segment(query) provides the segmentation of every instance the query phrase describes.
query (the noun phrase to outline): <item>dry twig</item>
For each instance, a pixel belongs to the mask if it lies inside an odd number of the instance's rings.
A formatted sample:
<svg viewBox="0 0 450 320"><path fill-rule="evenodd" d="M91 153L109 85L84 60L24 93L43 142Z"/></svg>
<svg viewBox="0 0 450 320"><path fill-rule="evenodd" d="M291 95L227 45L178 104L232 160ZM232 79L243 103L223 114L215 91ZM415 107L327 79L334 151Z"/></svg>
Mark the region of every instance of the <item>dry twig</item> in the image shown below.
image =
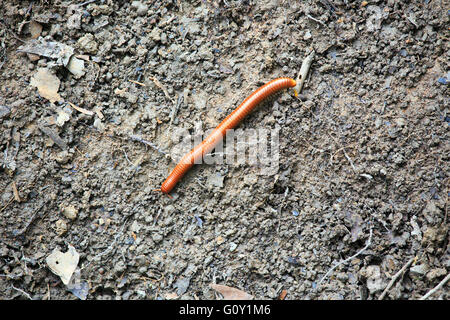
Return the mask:
<svg viewBox="0 0 450 320"><path fill-rule="evenodd" d="M443 287L448 280L450 280L450 272L440 283L426 294L419 299L420 300L425 300L437 291Z"/></svg>
<svg viewBox="0 0 450 320"><path fill-rule="evenodd" d="M140 142L152 148L158 152L164 155L165 156L168 154L159 148L154 144L144 139L139 136L135 135L130 135L130 137L132 140Z"/></svg>
<svg viewBox="0 0 450 320"><path fill-rule="evenodd" d="M317 285L316 290L317 290L326 277L335 269L339 266L353 259L359 255L367 249L371 244L372 237L373 231L372 232L372 227L371 225L370 230L369 238L365 247L360 250L354 255L338 263L334 266L328 270L328 271L322 278Z"/></svg>
<svg viewBox="0 0 450 320"><path fill-rule="evenodd" d="M12 288L18 291L24 295L30 300L33 300L31 296L26 292L23 290L19 288L14 287L14 285L12 285Z"/></svg>
<svg viewBox="0 0 450 320"><path fill-rule="evenodd" d="M146 85L143 83L133 80L130 80L128 81L138 85L145 87Z"/></svg>
<svg viewBox="0 0 450 320"><path fill-rule="evenodd" d="M306 14L307 17L312 20L320 24L325 27L326 27L325 23L320 20L315 18L308 14Z"/></svg>
<svg viewBox="0 0 450 320"><path fill-rule="evenodd" d="M175 103L174 99L171 98L169 94L167 89L165 87L158 79L154 77L150 77L150 78L155 84L158 87L162 90L167 98L173 103Z"/></svg>
<svg viewBox="0 0 450 320"><path fill-rule="evenodd" d="M349 162L354 172L356 173L356 169L353 163L353 162L346 152L345 149L346 148L342 148L344 155Z"/></svg>
<svg viewBox="0 0 450 320"><path fill-rule="evenodd" d="M67 101L67 102L71 107L80 112L90 116L94 115L94 112L83 108L79 107L76 105L72 103Z"/></svg>
<svg viewBox="0 0 450 320"><path fill-rule="evenodd" d="M171 112L170 117L169 129L171 128L173 120L175 119L176 115L178 112L180 106L184 98L183 99L183 95L181 95L178 97L177 104L174 104Z"/></svg>
<svg viewBox="0 0 450 320"><path fill-rule="evenodd" d="M417 257L412 257L398 272L394 275L389 283L383 292L379 297L378 300L383 300L385 296L390 289L394 284L400 276L402 276L406 269L413 263L416 258Z"/></svg>

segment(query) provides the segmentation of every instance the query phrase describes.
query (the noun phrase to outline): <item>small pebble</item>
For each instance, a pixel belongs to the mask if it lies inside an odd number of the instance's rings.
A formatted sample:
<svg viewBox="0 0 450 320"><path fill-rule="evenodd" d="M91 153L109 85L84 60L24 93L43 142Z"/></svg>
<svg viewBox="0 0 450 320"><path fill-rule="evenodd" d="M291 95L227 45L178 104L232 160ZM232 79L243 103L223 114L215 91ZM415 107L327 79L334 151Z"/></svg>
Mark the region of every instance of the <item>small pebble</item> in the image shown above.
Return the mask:
<svg viewBox="0 0 450 320"><path fill-rule="evenodd" d="M137 15L142 16L146 15L148 12L148 6L140 1L133 1L131 5L132 8L136 9L136 11Z"/></svg>
<svg viewBox="0 0 450 320"><path fill-rule="evenodd" d="M69 219L71 220L75 220L77 218L78 210L72 205L68 206L63 209L63 215Z"/></svg>

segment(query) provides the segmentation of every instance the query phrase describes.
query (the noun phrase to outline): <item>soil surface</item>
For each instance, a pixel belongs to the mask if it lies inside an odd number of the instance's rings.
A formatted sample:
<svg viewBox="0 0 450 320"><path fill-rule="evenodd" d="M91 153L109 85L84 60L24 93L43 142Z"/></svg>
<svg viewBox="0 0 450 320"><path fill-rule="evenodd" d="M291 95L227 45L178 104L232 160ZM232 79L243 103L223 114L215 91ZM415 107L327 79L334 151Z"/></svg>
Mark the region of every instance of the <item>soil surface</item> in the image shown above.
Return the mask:
<svg viewBox="0 0 450 320"><path fill-rule="evenodd" d="M30 1L8 0L0 2L0 299L216 299L222 297L210 284L220 284L241 290L258 299L418 299L438 285L450 272L450 253L448 227L449 169L449 2L445 1L355 1L335 0L305 1L215 1ZM271 79L284 76L296 78L303 59L313 50L317 53L304 88L298 98L289 90L249 115L238 128L279 129L279 167L272 172L261 174L259 168L245 164L204 164L195 166L176 187L169 197L156 190L174 167L172 133L182 129L194 136L214 127L254 90ZM55 262L73 277L68 285L50 267L48 258L56 250L68 253ZM450 299L448 282L429 297L433 299Z"/></svg>

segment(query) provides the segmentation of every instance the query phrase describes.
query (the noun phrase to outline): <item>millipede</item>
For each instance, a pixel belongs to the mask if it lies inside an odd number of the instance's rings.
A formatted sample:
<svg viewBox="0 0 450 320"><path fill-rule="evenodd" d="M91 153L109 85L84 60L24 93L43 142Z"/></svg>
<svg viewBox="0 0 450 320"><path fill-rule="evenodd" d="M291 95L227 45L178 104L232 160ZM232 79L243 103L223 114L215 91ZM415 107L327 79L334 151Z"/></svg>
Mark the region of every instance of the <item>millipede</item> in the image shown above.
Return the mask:
<svg viewBox="0 0 450 320"><path fill-rule="evenodd" d="M294 79L287 77L283 77L272 80L259 88L251 94L231 113L199 144L193 148L190 152L184 155L163 183L160 189L157 190L167 194L171 191L187 172L192 168L195 163L199 163L203 157L214 149L223 139L228 129L233 129L253 110L262 102L285 89L296 87L297 83Z"/></svg>

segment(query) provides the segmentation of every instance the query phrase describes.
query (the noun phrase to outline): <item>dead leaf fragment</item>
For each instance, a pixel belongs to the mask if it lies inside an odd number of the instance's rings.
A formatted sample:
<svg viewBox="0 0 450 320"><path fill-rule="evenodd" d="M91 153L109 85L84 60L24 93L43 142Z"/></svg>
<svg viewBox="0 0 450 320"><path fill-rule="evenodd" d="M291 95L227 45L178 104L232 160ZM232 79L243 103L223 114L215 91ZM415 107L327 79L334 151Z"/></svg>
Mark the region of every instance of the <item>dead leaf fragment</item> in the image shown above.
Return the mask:
<svg viewBox="0 0 450 320"><path fill-rule="evenodd" d="M60 65L67 66L71 57L74 52L74 48L65 44L57 42L47 41L42 38L29 40L23 45L19 47L17 51L32 54L49 58L55 61L56 65Z"/></svg>
<svg viewBox="0 0 450 320"><path fill-rule="evenodd" d="M70 120L70 115L63 110L58 110L58 115L56 120L56 124L61 127L65 124L64 123Z"/></svg>
<svg viewBox="0 0 450 320"><path fill-rule="evenodd" d="M76 58L77 57L72 56L67 66L67 68L74 76L77 79L81 78L86 72L84 70L85 66L84 64L84 60Z"/></svg>
<svg viewBox="0 0 450 320"><path fill-rule="evenodd" d="M76 4L74 5L69 5L67 9L67 14L71 16L67 19L67 28L70 29L80 29L81 27L81 22L83 13L83 9L82 7Z"/></svg>
<svg viewBox="0 0 450 320"><path fill-rule="evenodd" d="M280 294L279 296L279 300L284 300L287 294L287 290L285 289L283 289Z"/></svg>
<svg viewBox="0 0 450 320"><path fill-rule="evenodd" d="M62 99L58 92L60 84L60 80L53 74L52 74L50 70L46 68L41 68L37 70L37 71L31 79L30 85L38 88L38 91L41 96L47 99L51 102L61 101Z"/></svg>
<svg viewBox="0 0 450 320"><path fill-rule="evenodd" d="M40 59L40 56L38 55L33 54L29 53L27 53L28 59L32 62L34 62Z"/></svg>
<svg viewBox="0 0 450 320"><path fill-rule="evenodd" d="M165 299L168 300L173 300L178 298L178 296L176 292L172 292L174 293L169 293L165 295Z"/></svg>
<svg viewBox="0 0 450 320"><path fill-rule="evenodd" d="M214 284L210 284L210 287L218 292L223 296L224 300L251 300L255 297L241 290L224 285Z"/></svg>
<svg viewBox="0 0 450 320"><path fill-rule="evenodd" d="M14 197L17 202L21 202L21 201L18 191L15 181L13 181L12 184L13 191Z"/></svg>
<svg viewBox="0 0 450 320"><path fill-rule="evenodd" d="M43 28L41 24L35 21L31 21L29 25L29 29L31 36L32 39L35 39L39 37L41 33Z"/></svg>
<svg viewBox="0 0 450 320"><path fill-rule="evenodd" d="M47 264L52 272L60 277L62 281L65 285L68 285L73 273L76 269L77 265L79 261L79 255L73 246L69 245L68 247L68 251L64 253L55 248L53 251L46 259Z"/></svg>
<svg viewBox="0 0 450 320"><path fill-rule="evenodd" d="M114 91L115 94L121 97L124 97L126 92L127 92L127 88L123 88L123 89L116 88Z"/></svg>

